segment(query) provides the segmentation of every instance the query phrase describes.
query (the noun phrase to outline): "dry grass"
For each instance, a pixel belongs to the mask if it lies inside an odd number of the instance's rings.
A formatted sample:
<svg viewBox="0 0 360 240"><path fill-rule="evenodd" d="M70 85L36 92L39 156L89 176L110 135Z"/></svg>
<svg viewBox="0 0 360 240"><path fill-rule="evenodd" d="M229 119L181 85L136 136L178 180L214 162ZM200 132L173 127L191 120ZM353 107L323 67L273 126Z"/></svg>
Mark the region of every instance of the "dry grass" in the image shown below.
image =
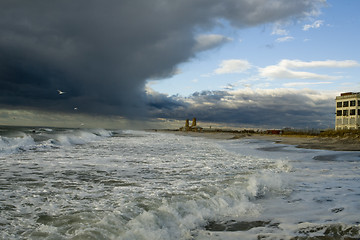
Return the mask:
<svg viewBox="0 0 360 240"><path fill-rule="evenodd" d="M328 130L320 132L319 136L324 137L346 137L359 138L360 136L360 130Z"/></svg>
<svg viewBox="0 0 360 240"><path fill-rule="evenodd" d="M291 136L289 135L296 136L305 136L324 137L331 137L350 138L360 138L360 130L326 130L322 131L306 130L288 130L282 132L282 135L286 135Z"/></svg>

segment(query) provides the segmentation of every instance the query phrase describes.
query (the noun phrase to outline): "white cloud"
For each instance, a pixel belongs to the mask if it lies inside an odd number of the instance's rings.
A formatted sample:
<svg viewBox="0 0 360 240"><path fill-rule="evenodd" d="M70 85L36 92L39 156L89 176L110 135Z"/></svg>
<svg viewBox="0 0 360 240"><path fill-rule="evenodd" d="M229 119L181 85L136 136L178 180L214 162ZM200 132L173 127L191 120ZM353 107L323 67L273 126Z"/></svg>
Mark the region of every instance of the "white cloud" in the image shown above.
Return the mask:
<svg viewBox="0 0 360 240"><path fill-rule="evenodd" d="M276 42L284 42L294 40L294 37L290 36L289 37L289 32L285 29L282 27L285 25L287 25L287 23L277 23L276 25L275 23L273 30L271 34L274 35L284 36L276 39Z"/></svg>
<svg viewBox="0 0 360 240"><path fill-rule="evenodd" d="M297 60L291 60L285 59L279 62L278 66L282 66L288 68L316 68L320 67L331 68L342 68L355 67L359 67L360 65L357 61L351 60L338 61L334 60L316 61L312 61L308 62Z"/></svg>
<svg viewBox="0 0 360 240"><path fill-rule="evenodd" d="M211 49L219 46L225 43L234 40L231 38L229 38L222 35L214 34L206 34L202 35L198 35L195 40L196 42L196 44L194 48L195 51L203 51Z"/></svg>
<svg viewBox="0 0 360 240"><path fill-rule="evenodd" d="M314 28L319 28L323 25L324 21L322 20L316 20L318 21L313 22L315 23L309 24L304 25L303 30L305 31L307 31L312 28L316 29Z"/></svg>
<svg viewBox="0 0 360 240"><path fill-rule="evenodd" d="M281 38L276 39L277 42L284 42L294 40L294 37L290 36L286 36Z"/></svg>
<svg viewBox="0 0 360 240"><path fill-rule="evenodd" d="M282 85L285 87L290 87L303 86L314 85L329 84L334 83L332 82L293 82L289 83L286 83Z"/></svg>
<svg viewBox="0 0 360 240"><path fill-rule="evenodd" d="M236 86L237 85L233 84L228 83L227 85L222 87L223 89L228 90L233 90Z"/></svg>
<svg viewBox="0 0 360 240"><path fill-rule="evenodd" d="M272 65L274 66L270 66L263 68L259 68L260 76L275 79L315 79L320 80L331 79L333 80L339 78L327 75L322 75L314 73L301 71L293 71L282 66L276 65Z"/></svg>
<svg viewBox="0 0 360 240"><path fill-rule="evenodd" d="M276 24L274 27L273 32L272 30L272 35L288 35L288 31L282 28L280 28L280 25Z"/></svg>
<svg viewBox="0 0 360 240"><path fill-rule="evenodd" d="M338 61L331 60L321 61L313 61L307 62L296 60L289 60L285 59L281 61L276 65L272 65L264 68L259 68L259 72L260 76L275 79L305 79L328 80L334 80L340 78L339 76L333 76L303 71L295 71L292 69L307 68L339 68L356 67L360 66L358 62L352 60Z"/></svg>
<svg viewBox="0 0 360 240"><path fill-rule="evenodd" d="M247 70L251 68L251 64L246 60L238 59L228 59L230 60L226 60L222 61L219 67L220 68L215 69L214 73L217 74L239 73L245 72Z"/></svg>

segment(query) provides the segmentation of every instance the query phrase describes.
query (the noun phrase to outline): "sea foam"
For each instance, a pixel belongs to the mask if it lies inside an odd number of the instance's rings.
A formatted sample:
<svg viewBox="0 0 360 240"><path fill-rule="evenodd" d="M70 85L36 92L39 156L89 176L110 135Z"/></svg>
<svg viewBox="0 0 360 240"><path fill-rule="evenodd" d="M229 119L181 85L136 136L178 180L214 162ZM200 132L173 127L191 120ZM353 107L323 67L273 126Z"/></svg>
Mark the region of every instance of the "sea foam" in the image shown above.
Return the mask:
<svg viewBox="0 0 360 240"><path fill-rule="evenodd" d="M0 157L0 238L7 239L180 239L289 239L313 237L330 238L336 235L359 239L358 213L359 179L359 153L335 153L330 151L304 150L289 146L274 149L271 142L242 139L224 141L189 137L168 134L133 131L119 131L75 129L54 129L50 131L35 129L1 137L5 145L15 140L11 146L23 146L14 152Z"/></svg>
<svg viewBox="0 0 360 240"><path fill-rule="evenodd" d="M29 150L35 147L36 145L34 139L30 136L25 134L24 133L22 137L15 137L13 138L0 136L0 155L4 154L8 154Z"/></svg>
<svg viewBox="0 0 360 240"><path fill-rule="evenodd" d="M40 128L25 132L16 132L16 134L10 134L13 136L0 136L0 155L6 155L20 152L24 151L35 150L40 150L77 145L81 145L107 138L113 135L112 131L101 129L77 130L72 130L74 129L59 131L60 130L54 131L53 129L45 128Z"/></svg>

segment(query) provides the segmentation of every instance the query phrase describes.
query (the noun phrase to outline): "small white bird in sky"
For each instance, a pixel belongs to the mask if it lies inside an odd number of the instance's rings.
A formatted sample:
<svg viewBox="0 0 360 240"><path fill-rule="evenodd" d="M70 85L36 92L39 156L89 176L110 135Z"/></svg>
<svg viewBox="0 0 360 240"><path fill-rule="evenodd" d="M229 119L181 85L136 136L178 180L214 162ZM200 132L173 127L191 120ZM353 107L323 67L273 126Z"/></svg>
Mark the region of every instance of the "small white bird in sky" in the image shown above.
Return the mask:
<svg viewBox="0 0 360 240"><path fill-rule="evenodd" d="M78 107L74 107L74 110L78 110Z"/></svg>
<svg viewBox="0 0 360 240"><path fill-rule="evenodd" d="M59 95L60 95L67 93L60 90L57 90Z"/></svg>

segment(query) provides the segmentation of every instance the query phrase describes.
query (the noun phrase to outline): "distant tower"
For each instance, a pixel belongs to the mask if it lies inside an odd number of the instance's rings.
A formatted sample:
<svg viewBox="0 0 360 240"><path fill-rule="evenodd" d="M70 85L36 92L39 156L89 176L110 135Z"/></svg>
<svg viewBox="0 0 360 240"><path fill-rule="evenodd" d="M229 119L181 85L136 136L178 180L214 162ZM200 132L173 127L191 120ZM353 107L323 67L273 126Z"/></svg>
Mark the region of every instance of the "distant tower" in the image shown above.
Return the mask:
<svg viewBox="0 0 360 240"><path fill-rule="evenodd" d="M191 127L195 127L196 125L196 118L193 118Z"/></svg>
<svg viewBox="0 0 360 240"><path fill-rule="evenodd" d="M185 126L185 128L189 128L189 119L186 119Z"/></svg>

